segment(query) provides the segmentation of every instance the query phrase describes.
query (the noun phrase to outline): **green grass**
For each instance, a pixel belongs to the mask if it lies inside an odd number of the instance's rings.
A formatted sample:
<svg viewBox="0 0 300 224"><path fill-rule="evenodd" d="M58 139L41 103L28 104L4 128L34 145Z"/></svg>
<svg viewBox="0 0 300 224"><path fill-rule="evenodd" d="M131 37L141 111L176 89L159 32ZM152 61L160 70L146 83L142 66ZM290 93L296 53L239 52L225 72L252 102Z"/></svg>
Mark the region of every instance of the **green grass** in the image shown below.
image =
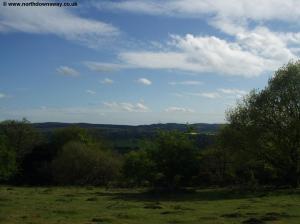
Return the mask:
<svg viewBox="0 0 300 224"><path fill-rule="evenodd" d="M24 224L52 224L56 223L71 224L124 224L128 223L133 224L158 224L162 223L167 224L202 223L200 224L235 223L247 223L251 224L260 223L277 223L300 224L300 190L286 190L270 192L250 193L239 193L227 190L219 190L215 189L199 190L193 193L184 193L173 195L164 195L143 193L142 190L106 190L102 188L84 187L61 187L41 188L27 187L29 188L13 187L6 187L2 186L0 189L0 223L9 224L21 223Z"/></svg>

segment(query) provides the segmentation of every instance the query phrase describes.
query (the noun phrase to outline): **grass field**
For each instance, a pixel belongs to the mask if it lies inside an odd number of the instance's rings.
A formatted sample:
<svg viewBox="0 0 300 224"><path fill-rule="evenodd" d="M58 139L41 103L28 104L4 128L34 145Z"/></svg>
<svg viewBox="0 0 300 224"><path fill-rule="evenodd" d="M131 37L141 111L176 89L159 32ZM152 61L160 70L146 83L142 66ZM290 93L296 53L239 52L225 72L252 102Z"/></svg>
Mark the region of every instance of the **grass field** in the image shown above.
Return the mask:
<svg viewBox="0 0 300 224"><path fill-rule="evenodd" d="M106 190L102 188L84 187L70 187L32 188L7 187L2 186L0 189L0 223L8 224L12 223L33 224L52 224L56 223L79 224L124 224L128 223L137 224L145 224L149 223L158 224L162 223L169 224L192 223L210 224L225 223L243 223L247 224L268 223L277 223L300 224L300 190L285 190L272 192L248 193L237 193L227 190L199 190L193 193L183 193L175 195L157 195L144 193L140 190Z"/></svg>

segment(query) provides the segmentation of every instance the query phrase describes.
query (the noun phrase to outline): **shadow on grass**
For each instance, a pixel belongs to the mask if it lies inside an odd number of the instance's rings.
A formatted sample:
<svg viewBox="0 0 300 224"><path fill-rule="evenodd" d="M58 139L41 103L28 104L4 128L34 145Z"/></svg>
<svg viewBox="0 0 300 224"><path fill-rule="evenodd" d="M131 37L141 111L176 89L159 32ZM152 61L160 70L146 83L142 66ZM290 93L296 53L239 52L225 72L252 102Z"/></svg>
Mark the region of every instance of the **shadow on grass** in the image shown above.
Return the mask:
<svg viewBox="0 0 300 224"><path fill-rule="evenodd" d="M260 198L268 196L275 196L293 194L300 194L300 190L277 190L273 191L269 190L262 190L254 192L250 191L242 191L234 189L207 189L203 190L185 190L173 192L150 191L128 192L97 192L96 194L99 196L107 196L111 197L116 200L137 201L172 201L176 202L185 201L211 201L222 200L241 199Z"/></svg>

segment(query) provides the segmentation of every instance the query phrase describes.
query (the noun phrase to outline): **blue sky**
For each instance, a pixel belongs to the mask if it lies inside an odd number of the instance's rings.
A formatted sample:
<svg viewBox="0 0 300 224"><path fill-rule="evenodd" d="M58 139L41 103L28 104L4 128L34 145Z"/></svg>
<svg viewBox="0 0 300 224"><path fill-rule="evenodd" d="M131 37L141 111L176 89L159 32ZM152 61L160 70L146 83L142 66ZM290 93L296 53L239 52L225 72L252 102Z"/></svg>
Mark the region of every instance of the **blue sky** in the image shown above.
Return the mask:
<svg viewBox="0 0 300 224"><path fill-rule="evenodd" d="M176 122L183 123L190 122L225 123L225 110L233 106L252 89L260 89L264 87L274 71L289 61L297 59L300 52L299 11L300 2L295 0L266 0L262 2L257 0L170 0L160 1L156 0L92 1L77 1L78 6L70 7L44 7L40 6L16 7L4 6L1 0L0 11L0 120L26 118L33 122L44 122L49 121L124 124L142 124ZM17 1L27 3L32 1Z"/></svg>

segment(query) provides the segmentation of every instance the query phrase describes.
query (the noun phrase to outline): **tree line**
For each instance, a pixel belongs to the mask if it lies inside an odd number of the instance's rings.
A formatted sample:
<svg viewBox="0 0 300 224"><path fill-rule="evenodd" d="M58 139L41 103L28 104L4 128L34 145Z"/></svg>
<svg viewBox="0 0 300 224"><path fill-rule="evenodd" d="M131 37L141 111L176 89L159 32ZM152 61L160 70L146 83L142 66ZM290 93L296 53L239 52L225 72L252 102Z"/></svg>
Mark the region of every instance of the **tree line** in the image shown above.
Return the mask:
<svg viewBox="0 0 300 224"><path fill-rule="evenodd" d="M161 189L174 190L184 187L209 186L229 186L252 187L264 186L285 187L298 187L300 177L300 62L291 62L277 70L269 80L267 86L261 90L253 90L233 108L227 111L227 124L217 133L214 144L204 149L200 147L195 138L192 128L188 127L185 132L175 131L159 131L155 138L144 142L141 149L128 152L122 155L112 149L108 143L90 134L89 130L77 127L71 127L58 129L52 132L50 136L45 136L32 127L29 121L25 119L21 121L12 120L0 122L0 183L38 185L85 185L131 187L141 186Z"/></svg>

